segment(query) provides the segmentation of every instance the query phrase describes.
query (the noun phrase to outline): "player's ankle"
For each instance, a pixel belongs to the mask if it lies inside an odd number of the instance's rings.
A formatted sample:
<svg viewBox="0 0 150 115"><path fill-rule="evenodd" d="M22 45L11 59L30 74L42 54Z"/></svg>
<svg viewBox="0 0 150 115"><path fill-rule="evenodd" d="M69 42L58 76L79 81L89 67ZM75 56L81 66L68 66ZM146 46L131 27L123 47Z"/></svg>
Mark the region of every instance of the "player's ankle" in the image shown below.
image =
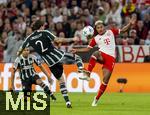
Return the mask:
<svg viewBox="0 0 150 115"><path fill-rule="evenodd" d="M80 73L82 73L87 70L84 68L79 68L78 71Z"/></svg>

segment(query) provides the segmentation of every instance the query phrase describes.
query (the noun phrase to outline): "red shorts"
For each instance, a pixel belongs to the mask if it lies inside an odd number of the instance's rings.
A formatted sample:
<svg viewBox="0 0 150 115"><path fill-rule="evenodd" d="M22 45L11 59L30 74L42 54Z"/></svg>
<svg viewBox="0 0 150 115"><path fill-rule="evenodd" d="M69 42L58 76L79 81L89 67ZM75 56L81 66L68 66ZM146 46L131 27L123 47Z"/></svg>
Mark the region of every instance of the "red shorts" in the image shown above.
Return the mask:
<svg viewBox="0 0 150 115"><path fill-rule="evenodd" d="M110 72L112 72L115 64L115 58L103 52L100 52L102 57L103 57L104 62L103 63L103 68L108 68L106 69L110 70Z"/></svg>

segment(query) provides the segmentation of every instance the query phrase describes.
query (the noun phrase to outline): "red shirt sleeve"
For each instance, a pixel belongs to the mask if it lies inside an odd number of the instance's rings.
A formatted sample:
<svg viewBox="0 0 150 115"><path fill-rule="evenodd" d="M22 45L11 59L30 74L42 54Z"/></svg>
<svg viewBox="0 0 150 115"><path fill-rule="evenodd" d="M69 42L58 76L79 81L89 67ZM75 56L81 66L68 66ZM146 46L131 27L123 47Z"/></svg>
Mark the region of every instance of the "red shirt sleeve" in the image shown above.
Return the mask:
<svg viewBox="0 0 150 115"><path fill-rule="evenodd" d="M93 48L96 44L95 38L92 38L88 46L88 48Z"/></svg>
<svg viewBox="0 0 150 115"><path fill-rule="evenodd" d="M116 36L120 34L120 29L114 28L112 28L111 31L113 32L114 36Z"/></svg>

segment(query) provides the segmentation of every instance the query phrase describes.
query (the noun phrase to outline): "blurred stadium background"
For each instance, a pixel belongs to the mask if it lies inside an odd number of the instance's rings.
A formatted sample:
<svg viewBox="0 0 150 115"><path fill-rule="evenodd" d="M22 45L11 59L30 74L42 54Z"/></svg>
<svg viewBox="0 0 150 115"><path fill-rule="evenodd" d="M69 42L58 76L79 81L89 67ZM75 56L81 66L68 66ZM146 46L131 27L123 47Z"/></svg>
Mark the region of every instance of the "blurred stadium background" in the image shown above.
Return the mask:
<svg viewBox="0 0 150 115"><path fill-rule="evenodd" d="M38 19L45 21L46 29L54 33L56 36L68 38L76 37L80 38L81 41L70 44L56 44L57 47L65 51L69 51L73 47L86 47L87 41L82 34L82 30L84 26L89 25L93 26L94 22L100 19L104 22L108 29L114 29L119 28L128 23L129 19L133 16L137 18L136 24L131 27L127 32L116 37L116 44L117 62L107 90L97 108L90 107L93 98L99 87L102 78L101 73L100 66L97 64L92 74L92 79L89 83L81 81L77 78L77 74L76 72L77 68L75 64L69 60L66 61L65 69L64 73L66 77L67 85L69 92L78 92L76 93L70 93L74 108L71 110L66 110L63 100L59 93L58 84L54 78L55 82L51 87L58 97L58 101L51 104L51 115L81 115L79 114L86 115L108 114L123 115L132 114L141 115L150 114L149 104L150 88L150 15L150 0L0 0L0 70L0 90L9 90L11 86L10 84L11 76L10 69L16 57L17 50L28 35L32 33L32 23ZM85 62L85 67L92 52L98 48L95 47L91 52L79 54ZM21 89L21 85L18 79L19 75L17 73L15 85L16 89ZM36 68L42 78L47 82L43 74ZM39 87L33 86L33 89L40 89ZM125 92L121 94L117 92ZM36 56L37 55L32 51Z"/></svg>

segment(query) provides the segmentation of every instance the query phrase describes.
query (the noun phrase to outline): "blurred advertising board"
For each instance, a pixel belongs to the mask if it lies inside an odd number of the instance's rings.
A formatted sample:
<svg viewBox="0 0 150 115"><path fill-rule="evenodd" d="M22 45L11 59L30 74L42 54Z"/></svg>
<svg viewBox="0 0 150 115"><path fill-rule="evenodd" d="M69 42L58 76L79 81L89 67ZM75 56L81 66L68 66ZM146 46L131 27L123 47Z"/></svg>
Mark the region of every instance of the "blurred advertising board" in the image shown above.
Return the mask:
<svg viewBox="0 0 150 115"><path fill-rule="evenodd" d="M123 62L127 63L134 62L132 63L144 62L144 57L148 55L150 56L150 46L146 45L123 45L125 46L121 45L117 45L116 48L116 61L119 62ZM97 47L94 47L91 51L83 53L78 53L78 56L79 54L82 58L84 62L88 62L90 57L95 50L99 50L98 49ZM68 46L69 47L65 46L66 47L62 46L61 45L61 49L65 51L69 51L71 48ZM87 47L85 46L79 46L76 48Z"/></svg>
<svg viewBox="0 0 150 115"><path fill-rule="evenodd" d="M117 56L118 62L136 62L134 63L140 62L144 62L144 57L148 55L150 55L150 46L145 46L147 45L141 46L135 45L133 46L117 46L116 50L117 52Z"/></svg>
<svg viewBox="0 0 150 115"><path fill-rule="evenodd" d="M124 92L150 92L150 82L149 84L150 78L150 64L148 63L117 63L115 66L114 70L109 83L108 85L107 92L118 92L122 86L123 85L124 89L123 88ZM78 75L76 71L77 69L76 65L64 65L64 74L67 86L69 92L97 92L101 83L103 77L102 76L102 71L101 69L102 65L98 64L97 64L92 73L90 82L79 80ZM11 72L12 64L10 63L6 63L8 64L1 63L0 66L0 90L6 91L10 89L11 87ZM52 74L51 76L54 81L54 84L50 86L45 76L40 70L37 66L35 68L44 82L48 85L49 85L52 91L57 92L59 91L59 86L58 82L54 77ZM15 89L17 90L21 90L22 88L21 82L19 77L19 73L17 72L15 75ZM125 85L123 84L118 83L117 80L119 78L124 78L128 81L127 82ZM37 86L33 85L33 90L43 90L38 86ZM45 64L45 68L49 69L47 67ZM87 64L85 64L85 67L87 67Z"/></svg>

